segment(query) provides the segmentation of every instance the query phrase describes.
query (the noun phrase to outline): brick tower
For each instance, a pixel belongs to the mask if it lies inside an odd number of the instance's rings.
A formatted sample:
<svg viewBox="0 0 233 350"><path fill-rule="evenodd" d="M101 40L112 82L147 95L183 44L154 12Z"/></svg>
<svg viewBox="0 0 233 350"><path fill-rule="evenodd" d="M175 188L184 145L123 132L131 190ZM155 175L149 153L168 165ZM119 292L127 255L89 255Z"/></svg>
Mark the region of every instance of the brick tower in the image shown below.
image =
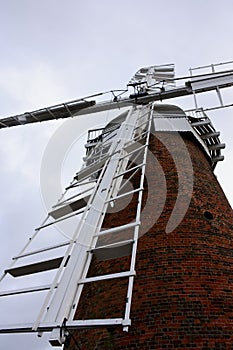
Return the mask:
<svg viewBox="0 0 233 350"><path fill-rule="evenodd" d="M148 160L143 198L143 207L149 198L149 210L143 215L144 206L142 210L142 220L149 224L149 229L140 236L137 251L136 270L131 311L131 325L128 332L124 332L121 328L115 327L80 330L73 332L77 344L72 338L69 346L64 349L76 349L78 344L82 350L107 349L186 349L190 348L201 349L231 349L233 341L232 327L233 319L233 212L213 172L214 160L207 153L203 145L204 137L191 130L190 124L197 127L204 124L202 118L194 121L191 117L185 118L183 112L174 106L159 106L154 112L164 120L154 118L154 129L150 136L149 148L153 157ZM85 285L75 319L121 317L126 295L126 282L122 277L121 281L109 280ZM118 272L125 270L129 264L129 255L103 261L96 259L92 261L88 276L107 274L111 271ZM136 207L136 194L123 210L107 214L103 225L106 229L117 223L123 225L131 221ZM177 201L179 191L181 191L176 217L184 213L177 226L168 228L168 224ZM164 193L164 177L166 184L166 198L162 211L160 208ZM189 195L191 181L192 189L188 210L184 209ZM133 178L133 188L137 187L138 177ZM159 176L159 165L162 169L164 176ZM155 156L159 164L152 164ZM192 162L187 162L187 152Z"/></svg>

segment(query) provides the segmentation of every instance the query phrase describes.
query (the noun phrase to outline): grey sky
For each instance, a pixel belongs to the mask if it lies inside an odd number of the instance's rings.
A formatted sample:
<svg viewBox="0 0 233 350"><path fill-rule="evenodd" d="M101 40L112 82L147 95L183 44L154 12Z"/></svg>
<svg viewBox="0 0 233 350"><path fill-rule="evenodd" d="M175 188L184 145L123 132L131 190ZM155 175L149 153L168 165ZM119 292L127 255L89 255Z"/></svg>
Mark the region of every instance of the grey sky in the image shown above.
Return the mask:
<svg viewBox="0 0 233 350"><path fill-rule="evenodd" d="M232 20L233 2L229 0L169 0L165 1L151 0L120 0L116 2L109 0L39 0L0 0L0 118L78 98L92 93L125 87L128 81L138 68L149 65L168 63L175 63L177 76L187 75L189 67L233 60L233 49L232 45L233 29ZM11 258L23 246L35 227L39 225L46 214L40 192L40 166L44 150L54 131L62 125L63 121L53 121L39 125L32 125L0 131L0 166L1 208L0 212L1 230L1 246L0 265L2 270L7 266ZM231 159L233 151L232 130L232 109L209 113L217 130L221 130L221 140L227 144L224 162L217 165L216 174L231 204L233 203L233 193L232 178L233 168ZM27 350L31 349L46 350L51 348L45 339L37 339L36 335L0 335L0 350ZM72 177L73 173L79 167L83 149L73 161L72 165L64 163L66 177ZM93 127L106 121L108 116L104 115L103 120L93 119ZM192 108L194 102L190 99L183 102L185 108ZM233 91L226 93L226 100L233 104ZM9 312L6 307L3 312Z"/></svg>

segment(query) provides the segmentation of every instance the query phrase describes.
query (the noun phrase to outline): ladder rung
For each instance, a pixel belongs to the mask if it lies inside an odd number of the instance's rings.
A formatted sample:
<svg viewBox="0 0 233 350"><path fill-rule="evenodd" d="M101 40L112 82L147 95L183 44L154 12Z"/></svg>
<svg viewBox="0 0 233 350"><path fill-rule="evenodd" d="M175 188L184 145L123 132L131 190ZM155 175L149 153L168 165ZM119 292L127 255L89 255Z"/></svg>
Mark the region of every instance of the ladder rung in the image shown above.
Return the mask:
<svg viewBox="0 0 233 350"><path fill-rule="evenodd" d="M96 319L80 320L76 320L68 322L66 325L70 330L80 328L104 327L115 326L124 326L124 328L129 328L127 327L131 325L131 320L129 319L116 318L114 319ZM60 327L54 327L53 331L50 337L49 341L51 345L57 347L57 346L61 346L61 336Z"/></svg>
<svg viewBox="0 0 233 350"><path fill-rule="evenodd" d="M148 119L144 121L136 126L134 130L140 129L143 125L148 124L149 120Z"/></svg>
<svg viewBox="0 0 233 350"><path fill-rule="evenodd" d="M192 126L195 127L201 126L205 125L210 124L210 120L208 118L207 120L199 121L191 123Z"/></svg>
<svg viewBox="0 0 233 350"><path fill-rule="evenodd" d="M100 236L107 235L107 234L119 232L125 230L132 228L136 226L138 226L142 223L138 222L135 222L131 223L119 226L104 230L105 231L101 231L96 235L94 236Z"/></svg>
<svg viewBox="0 0 233 350"><path fill-rule="evenodd" d="M80 320L76 320L68 322L66 325L70 330L80 328L86 328L99 327L120 326L124 326L124 330L129 328L127 327L131 325L131 320L129 319L116 318L114 319L96 319ZM55 327L57 328L54 328L49 340L50 344L53 346L58 347L56 346L61 346L61 340L60 327Z"/></svg>
<svg viewBox="0 0 233 350"><path fill-rule="evenodd" d="M76 320L66 323L70 330L71 329L79 327L93 327L100 326L121 325L131 325L131 321L130 319L128 320L121 318L115 318L111 319L96 319L80 320Z"/></svg>
<svg viewBox="0 0 233 350"><path fill-rule="evenodd" d="M64 206L47 213L55 219L57 219L64 216L76 211L86 206L89 200L90 196L90 195L87 196L82 198L75 201Z"/></svg>
<svg viewBox="0 0 233 350"><path fill-rule="evenodd" d="M137 273L133 270L134 271L127 271L113 274L103 275L92 277L86 278L79 280L78 284L82 284L94 282L105 280L118 278L122 278L126 277L135 276L136 274Z"/></svg>
<svg viewBox="0 0 233 350"><path fill-rule="evenodd" d="M223 155L219 155L219 156L212 157L212 161L214 162L223 161L224 160L224 156Z"/></svg>
<svg viewBox="0 0 233 350"><path fill-rule="evenodd" d="M0 334L6 333L4 334L11 333L26 333L35 332L35 330L33 328L34 323L27 323L23 324L14 324L4 325L0 325ZM38 331L49 332L47 331L52 331L56 326L55 322L54 324L48 325L49 324L44 325L40 325L40 327L38 327Z"/></svg>
<svg viewBox="0 0 233 350"><path fill-rule="evenodd" d="M136 152L134 151L139 151L148 146L146 145L142 145L138 143L135 143L131 145L133 147L127 146L125 149L128 153L120 158L120 159L124 159L124 158L128 157L134 153Z"/></svg>
<svg viewBox="0 0 233 350"><path fill-rule="evenodd" d="M53 211L54 210L59 207L60 208L64 206L65 205L69 205L69 204L74 202L71 202L79 199L85 197L84 194L89 192L95 188L95 186L91 186L93 187L87 188L81 192L75 194L67 198L64 198L64 194L62 197L56 204L52 206ZM92 183L88 181L88 184Z"/></svg>
<svg viewBox="0 0 233 350"><path fill-rule="evenodd" d="M48 223L36 228L35 231L38 231L47 227L53 225L57 223L65 220L78 215L84 212L86 210L84 209L79 209L78 211L74 212L72 212L72 214L67 215Z"/></svg>
<svg viewBox="0 0 233 350"><path fill-rule="evenodd" d="M199 136L203 139L207 139L211 137L216 137L220 136L220 132L215 131L217 132L215 132L207 133Z"/></svg>
<svg viewBox="0 0 233 350"><path fill-rule="evenodd" d="M51 286L52 285L40 285L42 286L38 286L26 288L14 290L5 291L1 291L0 293L0 297L14 295L29 293L41 291L49 290ZM57 288L57 285L54 287Z"/></svg>
<svg viewBox="0 0 233 350"><path fill-rule="evenodd" d="M136 142L138 142L143 139L146 138L147 134L151 132L149 131L144 131L143 133L138 135L134 137L133 141Z"/></svg>
<svg viewBox="0 0 233 350"><path fill-rule="evenodd" d="M127 327L131 325L131 320L129 319L116 318L112 319L96 319L80 320L76 320L68 322L66 325L69 329L70 330L80 328L104 327L115 326L122 326ZM52 346L61 346L61 344L60 327L54 327L53 331L50 337L49 341Z"/></svg>
<svg viewBox="0 0 233 350"><path fill-rule="evenodd" d="M114 179L124 175L128 173L141 167L146 165L146 163L142 163L138 165L136 165L136 166L129 169L128 169L122 173L115 176L112 178Z"/></svg>
<svg viewBox="0 0 233 350"><path fill-rule="evenodd" d="M148 111L145 112L145 113L140 116L137 120L139 122L143 117L144 119L146 115L148 117ZM149 120L147 117L147 121L149 121Z"/></svg>
<svg viewBox="0 0 233 350"><path fill-rule="evenodd" d="M87 148L90 148L96 146L98 144L99 140L95 142L89 142L84 145L86 149Z"/></svg>
<svg viewBox="0 0 233 350"><path fill-rule="evenodd" d="M143 189L144 188L139 188L134 190L133 190L122 194L115 197L113 197L105 202L106 203L108 203L116 200L131 194L142 191Z"/></svg>
<svg viewBox="0 0 233 350"><path fill-rule="evenodd" d="M10 274L14 277L17 277L31 274L50 270L54 269L59 268L63 259L63 257L59 257L57 258L56 258L31 264L15 267L10 268L6 270L5 271L5 272ZM68 257L65 264L65 267L68 261L69 257Z"/></svg>
<svg viewBox="0 0 233 350"><path fill-rule="evenodd" d="M84 182L75 183L74 185L73 182L70 186L66 187L66 190L76 187L81 186L88 185L92 183L96 183L96 179L91 179L93 180L88 180Z"/></svg>
<svg viewBox="0 0 233 350"><path fill-rule="evenodd" d="M142 145L142 144L138 142L134 142L134 141L123 149L127 150L125 151L128 152L128 155L136 151L141 148L146 146L147 145Z"/></svg>
<svg viewBox="0 0 233 350"><path fill-rule="evenodd" d="M91 250L91 251L95 256L97 259L101 260L105 260L122 257L122 256L126 256L130 254L132 250L133 239L129 240L127 240L111 244L104 246L97 247Z"/></svg>
<svg viewBox="0 0 233 350"><path fill-rule="evenodd" d="M96 163L85 168L79 172L78 172L74 178L79 181L82 180L87 177L101 169L104 164L106 161L108 157L106 155L104 158Z"/></svg>
<svg viewBox="0 0 233 350"><path fill-rule="evenodd" d="M227 146L224 144L218 143L216 144L208 145L208 149L211 150L223 149Z"/></svg>
<svg viewBox="0 0 233 350"><path fill-rule="evenodd" d="M36 250L23 253L12 258L12 260L18 260L16 259L22 258L24 257L33 255L43 252L55 249L69 245L72 241L67 241L69 242L65 242L55 245L49 246Z"/></svg>

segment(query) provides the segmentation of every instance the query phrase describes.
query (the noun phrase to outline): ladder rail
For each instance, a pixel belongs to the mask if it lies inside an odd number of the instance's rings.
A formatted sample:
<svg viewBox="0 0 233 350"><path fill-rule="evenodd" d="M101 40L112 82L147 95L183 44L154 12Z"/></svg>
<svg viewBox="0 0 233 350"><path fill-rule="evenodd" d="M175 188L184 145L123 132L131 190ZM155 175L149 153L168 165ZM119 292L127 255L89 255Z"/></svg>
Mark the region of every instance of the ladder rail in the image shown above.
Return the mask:
<svg viewBox="0 0 233 350"><path fill-rule="evenodd" d="M148 129L149 131L147 135L146 142L147 147L146 147L144 152L143 159L142 171L140 181L140 187L143 188L144 184L146 166L146 162L149 144L150 132L152 123L153 113L153 104L149 113ZM130 313L132 300L133 285L135 276L130 276L129 278L127 294L127 300L124 319L129 321L130 317ZM130 266L130 270L135 270L136 260L137 249L139 234L140 226L136 226L134 230L134 243L132 249L132 253ZM138 201L136 215L136 222L140 221L141 215L142 201L143 195L143 191L139 191L138 194ZM128 331L128 326L126 325L123 329L124 331Z"/></svg>

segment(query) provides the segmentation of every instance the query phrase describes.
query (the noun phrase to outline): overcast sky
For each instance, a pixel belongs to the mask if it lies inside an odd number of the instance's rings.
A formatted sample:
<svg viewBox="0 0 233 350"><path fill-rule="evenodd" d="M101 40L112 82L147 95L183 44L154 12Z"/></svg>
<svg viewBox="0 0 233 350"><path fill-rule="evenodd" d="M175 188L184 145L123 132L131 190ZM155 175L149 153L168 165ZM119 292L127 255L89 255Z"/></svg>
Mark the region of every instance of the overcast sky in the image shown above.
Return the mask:
<svg viewBox="0 0 233 350"><path fill-rule="evenodd" d="M169 0L165 1L151 0L84 0L0 0L0 118L74 99L90 94L113 89L124 88L130 78L140 67L157 64L175 63L177 76L188 75L188 68L209 64L233 60L233 26L232 22L233 4L232 0ZM41 223L46 213L41 195L40 182L41 161L47 145L56 129L63 130L63 121L53 121L48 123L0 130L0 144L1 208L0 213L1 229L0 233L1 245L0 265L2 271L9 263L11 258L23 246L35 227ZM229 200L233 205L232 166L233 142L232 137L233 109L209 113L217 130L221 131L221 140L228 146L224 151L225 161L217 165L216 174ZM16 350L46 350L51 348L46 339L37 339L36 335L0 335L0 349ZM84 149L73 155L72 165L68 155L63 170L64 180L78 170L81 158L84 153ZM86 127L103 125L110 117L106 114L102 117L94 118L90 121L80 118L80 128L77 132L78 138ZM194 103L191 99L177 102L180 107L192 108ZM3 306L4 312L0 311L1 323L10 317L8 307ZM233 103L233 90L226 93L226 103ZM214 97L207 102L214 105L218 103ZM71 129L78 125L75 121L70 123ZM18 316L15 311L14 320ZM25 298L25 310L27 302Z"/></svg>

